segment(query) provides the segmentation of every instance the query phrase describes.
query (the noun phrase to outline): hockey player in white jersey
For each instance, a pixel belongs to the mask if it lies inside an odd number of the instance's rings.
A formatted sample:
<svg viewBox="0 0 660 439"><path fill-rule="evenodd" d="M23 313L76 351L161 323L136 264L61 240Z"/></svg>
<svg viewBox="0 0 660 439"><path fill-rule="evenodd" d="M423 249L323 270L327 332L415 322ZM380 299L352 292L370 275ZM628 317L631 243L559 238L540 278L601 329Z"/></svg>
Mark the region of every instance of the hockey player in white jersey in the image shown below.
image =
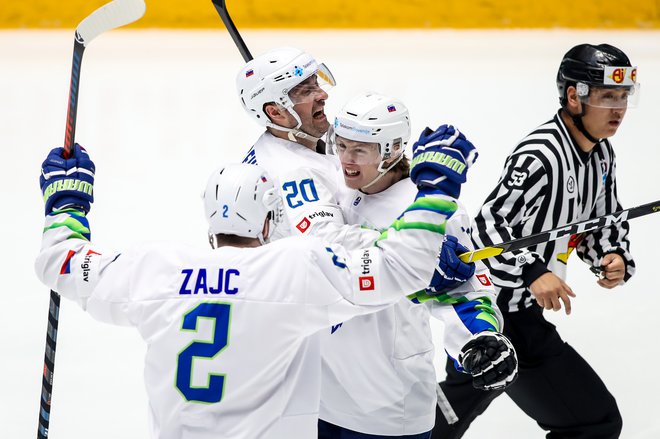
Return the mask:
<svg viewBox="0 0 660 439"><path fill-rule="evenodd" d="M430 437L436 413L436 378L433 363L434 350L429 322L429 312L444 322L444 348L458 363L473 373L475 386L483 389L502 388L514 380L517 368L515 354L508 341L499 333L502 322L487 268L477 261L476 270L454 273L444 268L444 276L460 278L464 283L448 291L429 291L434 296L423 305L403 297L392 307L340 323L325 331L322 341L323 368L319 435L320 439L399 437L421 439ZM347 222L374 229L385 229L403 207L415 199L418 189L408 176L410 167L404 151L410 135L409 111L400 100L374 93L363 93L350 100L338 114L328 136L328 142L340 160L346 190L341 197L341 207ZM448 260L456 259L456 251L468 251L464 246L471 247L469 217L464 207L456 201L467 169L477 156L474 147L452 127L434 132L425 131L417 148L429 147L434 142L447 144L439 152L463 167L463 173L456 174L446 160L440 162L449 166L442 181L433 184L447 194L446 200L458 203L458 209L447 221L446 232L450 240L442 246ZM479 366L490 371L486 374L461 362L466 351L481 343L496 347ZM430 298L422 291L419 296L423 300ZM441 398L437 406L444 406Z"/></svg>
<svg viewBox="0 0 660 439"><path fill-rule="evenodd" d="M320 386L320 352L317 337L307 337L323 328L356 315L377 311L399 299L403 293L425 288L434 271L434 257L440 248L446 220L456 205L424 190L379 241L377 245L350 252L315 239L289 238L264 246L279 219L279 200L271 180L260 168L249 165L227 166L212 175L204 195L212 245L221 245L217 250L202 250L172 243L143 244L118 252L91 243L87 216L92 200L95 167L85 151L76 144L71 157L64 160L62 148L53 149L43 164L40 181L45 203L46 220L41 251L36 261L36 274L46 285L78 303L94 317L108 323L136 327L148 345L145 363L145 381L149 402L153 438L307 438L316 437Z"/></svg>
<svg viewBox="0 0 660 439"><path fill-rule="evenodd" d="M311 55L295 48L284 47L274 49L251 60L239 71L236 80L238 94L246 113L266 130L249 151L243 162L259 165L264 168L274 180L275 186L282 197L285 214L282 227L274 234L273 239L291 235L307 235L318 229L323 229L326 238L335 242L350 242L359 247L363 243L371 243L380 236L378 232L362 230L358 227L346 227L336 196L342 182L339 178L337 161L328 157L322 139L330 126L324 111L327 88L336 84L334 78L326 66L317 62Z"/></svg>
<svg viewBox="0 0 660 439"><path fill-rule="evenodd" d="M256 122L266 127L266 131L249 151L244 162L262 165L273 177L284 203L285 225L275 237L284 236L289 234L318 235L329 241L339 243L350 248L358 248L373 242L381 235L376 231L356 225L347 225L339 205L337 194L343 183L337 161L325 155L326 147L320 139L329 127L324 111L325 100L328 96L322 85L334 85L334 78L323 64L318 64L312 56L295 48L278 48L257 57L248 63L237 75L237 90L244 109ZM437 272L436 281L441 279L441 274ZM434 152L431 145L429 151Z"/></svg>

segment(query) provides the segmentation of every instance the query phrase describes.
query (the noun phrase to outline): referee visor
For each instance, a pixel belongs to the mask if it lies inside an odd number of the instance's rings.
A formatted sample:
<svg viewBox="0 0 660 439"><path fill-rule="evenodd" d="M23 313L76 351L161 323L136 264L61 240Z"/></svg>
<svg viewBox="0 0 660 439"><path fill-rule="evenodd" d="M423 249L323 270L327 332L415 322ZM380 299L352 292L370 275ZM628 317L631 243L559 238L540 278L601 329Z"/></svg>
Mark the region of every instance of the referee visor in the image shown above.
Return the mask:
<svg viewBox="0 0 660 439"><path fill-rule="evenodd" d="M630 86L618 87L590 87L582 83L578 83L576 88L580 99L583 103L592 107L618 109L632 108L637 107L639 102L640 90L640 84L635 84Z"/></svg>

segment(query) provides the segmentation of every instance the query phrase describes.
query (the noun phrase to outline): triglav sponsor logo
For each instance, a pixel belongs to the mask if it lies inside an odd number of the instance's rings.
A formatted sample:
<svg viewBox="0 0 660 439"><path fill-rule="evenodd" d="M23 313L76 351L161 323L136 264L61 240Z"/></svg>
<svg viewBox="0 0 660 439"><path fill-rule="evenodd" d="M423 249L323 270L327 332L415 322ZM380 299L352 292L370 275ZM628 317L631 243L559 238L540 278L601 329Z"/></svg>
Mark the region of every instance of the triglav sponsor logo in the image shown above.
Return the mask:
<svg viewBox="0 0 660 439"><path fill-rule="evenodd" d="M375 286L374 284L374 280L373 276L363 276L359 277L359 287L360 291L367 291L374 290Z"/></svg>
<svg viewBox="0 0 660 439"><path fill-rule="evenodd" d="M301 233L305 233L308 229L310 225L310 221L305 217L296 225L296 227Z"/></svg>
<svg viewBox="0 0 660 439"><path fill-rule="evenodd" d="M370 274L370 266L373 261L370 257L370 251L367 249L365 249L361 257L361 264L362 272L361 274L365 275Z"/></svg>

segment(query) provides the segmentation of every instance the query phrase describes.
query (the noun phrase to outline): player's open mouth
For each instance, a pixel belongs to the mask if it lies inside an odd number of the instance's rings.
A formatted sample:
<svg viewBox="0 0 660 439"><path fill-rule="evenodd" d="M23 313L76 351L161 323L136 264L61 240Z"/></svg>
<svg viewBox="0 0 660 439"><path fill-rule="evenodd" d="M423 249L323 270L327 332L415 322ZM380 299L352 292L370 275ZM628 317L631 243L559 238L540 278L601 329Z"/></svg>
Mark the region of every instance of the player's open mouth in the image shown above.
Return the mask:
<svg viewBox="0 0 660 439"><path fill-rule="evenodd" d="M361 171L357 170L344 169L344 175L348 177L356 177L361 173L359 172Z"/></svg>
<svg viewBox="0 0 660 439"><path fill-rule="evenodd" d="M325 114L323 109L322 109L318 111L313 113L313 118L316 119L322 119L326 118Z"/></svg>

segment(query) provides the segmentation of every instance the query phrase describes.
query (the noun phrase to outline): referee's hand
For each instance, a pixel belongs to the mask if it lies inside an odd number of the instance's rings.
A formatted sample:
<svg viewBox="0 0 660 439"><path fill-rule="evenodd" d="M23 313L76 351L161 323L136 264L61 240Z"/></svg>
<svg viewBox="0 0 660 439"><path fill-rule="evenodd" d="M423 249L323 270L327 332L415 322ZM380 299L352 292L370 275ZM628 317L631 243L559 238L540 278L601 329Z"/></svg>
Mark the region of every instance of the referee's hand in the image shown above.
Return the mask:
<svg viewBox="0 0 660 439"><path fill-rule="evenodd" d="M551 272L546 272L530 284L529 288L540 306L547 310L559 311L562 307L560 302L563 302L565 311L567 315L571 313L571 304L570 297L577 297L572 290L563 280Z"/></svg>
<svg viewBox="0 0 660 439"><path fill-rule="evenodd" d="M609 289L613 288L619 285L623 282L626 271L626 266L623 257L616 253L609 253L602 258L600 267L602 276L597 282L601 287Z"/></svg>

